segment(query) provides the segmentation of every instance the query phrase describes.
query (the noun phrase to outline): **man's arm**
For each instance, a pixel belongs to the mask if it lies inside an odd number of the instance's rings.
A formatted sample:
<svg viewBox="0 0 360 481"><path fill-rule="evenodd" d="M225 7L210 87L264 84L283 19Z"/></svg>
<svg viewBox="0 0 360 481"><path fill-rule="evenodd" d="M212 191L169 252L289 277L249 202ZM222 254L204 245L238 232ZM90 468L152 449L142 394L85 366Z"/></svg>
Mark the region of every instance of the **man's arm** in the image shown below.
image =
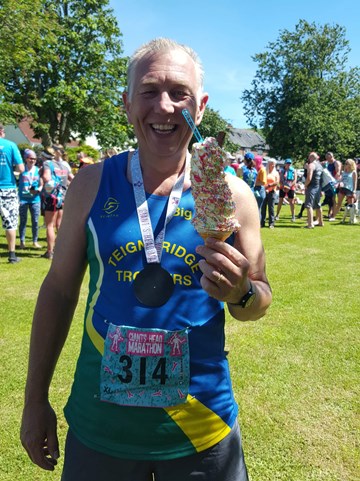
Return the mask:
<svg viewBox="0 0 360 481"><path fill-rule="evenodd" d="M80 289L87 264L86 257L86 240L85 227L87 216L96 194L98 187L101 165L99 165L77 177L69 189L65 202L62 224L58 234L54 256L50 269L41 287L34 314L31 337L28 373L25 394L25 403L21 431L21 441L29 456L34 463L47 470L53 470L59 455L59 451L56 430L56 416L50 405L48 397L49 388L57 361L66 339L77 303Z"/></svg>
<svg viewBox="0 0 360 481"><path fill-rule="evenodd" d="M265 271L265 255L260 235L259 213L255 197L246 184L234 177L229 180L232 187L237 208L237 217L241 225L239 232L235 234L234 246L214 239L207 239L204 245L198 246L197 252L205 258L198 263L203 274L201 281L201 285L210 296L222 301L227 302L230 313L235 318L242 321L258 319L264 315L272 300L271 289ZM248 291L251 283L256 293L254 302L247 308L240 307L239 302Z"/></svg>
<svg viewBox="0 0 360 481"><path fill-rule="evenodd" d="M313 162L308 164L307 172L307 176L305 182L305 188L307 188L311 181L313 176L314 167L314 163Z"/></svg>
<svg viewBox="0 0 360 481"><path fill-rule="evenodd" d="M334 177L337 180L341 180L342 166L341 162L337 160L335 160L334 163L335 164Z"/></svg>

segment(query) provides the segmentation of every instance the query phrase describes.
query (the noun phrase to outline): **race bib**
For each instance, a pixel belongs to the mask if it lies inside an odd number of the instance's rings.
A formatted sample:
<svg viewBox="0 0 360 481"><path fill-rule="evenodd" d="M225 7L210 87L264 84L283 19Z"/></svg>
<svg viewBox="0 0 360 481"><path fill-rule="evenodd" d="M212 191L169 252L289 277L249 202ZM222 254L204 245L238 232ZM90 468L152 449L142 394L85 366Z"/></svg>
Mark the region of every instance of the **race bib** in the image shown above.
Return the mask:
<svg viewBox="0 0 360 481"><path fill-rule="evenodd" d="M155 329L144 329L110 324L105 341L105 348L101 366L100 393L101 401L114 403L120 405L150 407L168 407L186 402L189 386L190 368L188 330L174 331Z"/></svg>

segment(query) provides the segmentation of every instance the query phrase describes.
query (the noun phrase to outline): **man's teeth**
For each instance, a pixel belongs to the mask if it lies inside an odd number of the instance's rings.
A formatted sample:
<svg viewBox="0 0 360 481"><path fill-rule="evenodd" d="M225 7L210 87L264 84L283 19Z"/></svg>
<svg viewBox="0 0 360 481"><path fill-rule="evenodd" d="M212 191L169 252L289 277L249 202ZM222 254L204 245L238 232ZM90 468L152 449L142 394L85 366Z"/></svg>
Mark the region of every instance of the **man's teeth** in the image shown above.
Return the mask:
<svg viewBox="0 0 360 481"><path fill-rule="evenodd" d="M175 125L173 124L152 124L153 129L163 131L170 131L174 129L175 127Z"/></svg>

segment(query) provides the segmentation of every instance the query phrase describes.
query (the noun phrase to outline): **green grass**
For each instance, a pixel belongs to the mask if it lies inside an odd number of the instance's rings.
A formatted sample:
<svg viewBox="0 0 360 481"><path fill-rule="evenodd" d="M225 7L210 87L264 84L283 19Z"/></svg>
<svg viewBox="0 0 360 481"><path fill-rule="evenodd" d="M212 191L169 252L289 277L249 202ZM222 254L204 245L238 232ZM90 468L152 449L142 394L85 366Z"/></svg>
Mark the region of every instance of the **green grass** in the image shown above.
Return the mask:
<svg viewBox="0 0 360 481"><path fill-rule="evenodd" d="M359 427L360 400L359 306L360 276L358 248L360 237L360 225L344 225L326 222L325 228L303 229L305 220L291 223L288 207L283 207L281 218L274 230L261 229L267 256L267 271L273 289L274 301L266 317L256 322L241 323L227 319L227 344L235 394L240 408L239 415L247 464L252 481L360 481ZM32 312L40 284L49 267L49 261L40 257L41 253L34 250L18 251L23 260L19 265L8 265L4 231L0 232L1 307L0 332L1 381L0 386L0 481L50 481L59 479L62 460L55 473L44 472L32 465L20 444L18 434L23 400ZM51 401L59 416L59 434L62 452L66 426L62 412L70 388L81 336L86 287L84 287L78 309L52 384ZM45 246L45 232L42 228L40 242Z"/></svg>

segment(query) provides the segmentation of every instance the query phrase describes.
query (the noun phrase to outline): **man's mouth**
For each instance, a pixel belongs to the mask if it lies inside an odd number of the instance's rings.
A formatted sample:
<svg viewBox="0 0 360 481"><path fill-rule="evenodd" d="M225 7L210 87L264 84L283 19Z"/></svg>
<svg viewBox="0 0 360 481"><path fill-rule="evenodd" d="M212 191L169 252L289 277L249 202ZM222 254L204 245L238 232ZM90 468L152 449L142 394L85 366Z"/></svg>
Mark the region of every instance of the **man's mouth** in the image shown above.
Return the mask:
<svg viewBox="0 0 360 481"><path fill-rule="evenodd" d="M151 124L152 129L156 132L163 135L166 134L168 134L174 132L176 129L176 125L174 124Z"/></svg>

